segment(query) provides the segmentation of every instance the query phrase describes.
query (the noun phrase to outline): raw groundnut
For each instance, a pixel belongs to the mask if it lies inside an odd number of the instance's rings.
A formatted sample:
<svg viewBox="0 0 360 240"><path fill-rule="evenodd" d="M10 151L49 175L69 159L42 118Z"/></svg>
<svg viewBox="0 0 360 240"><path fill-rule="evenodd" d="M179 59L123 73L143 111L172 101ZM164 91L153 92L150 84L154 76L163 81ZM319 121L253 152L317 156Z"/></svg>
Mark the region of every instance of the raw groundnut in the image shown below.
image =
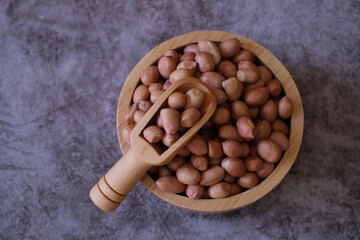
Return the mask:
<svg viewBox="0 0 360 240"><path fill-rule="evenodd" d="M279 145L274 141L270 139L262 139L257 145L257 152L262 159L268 162L272 163L276 163L280 158L282 154L282 152Z"/></svg>
<svg viewBox="0 0 360 240"><path fill-rule="evenodd" d="M272 163L264 162L262 166L256 173L259 178L264 179L267 177L273 172L274 168L274 164Z"/></svg>
<svg viewBox="0 0 360 240"><path fill-rule="evenodd" d="M215 64L216 66L219 62L221 58L221 53L219 48L214 42L207 40L203 40L198 42L198 48L200 52L206 52L212 55Z"/></svg>
<svg viewBox="0 0 360 240"><path fill-rule="evenodd" d="M225 155L229 157L241 157L243 153L243 148L241 144L241 143L238 142L233 140L227 140L223 142L222 143L222 148Z"/></svg>
<svg viewBox="0 0 360 240"><path fill-rule="evenodd" d="M186 195L191 199L198 199L202 197L204 193L204 187L199 184L195 184L191 185L188 185L186 189Z"/></svg>
<svg viewBox="0 0 360 240"><path fill-rule="evenodd" d="M193 76L193 72L190 70L186 68L180 68L182 69L177 69L172 72L169 77L170 82L173 83L174 83L186 77L190 77Z"/></svg>
<svg viewBox="0 0 360 240"><path fill-rule="evenodd" d="M283 96L285 97L281 98L278 104L278 114L282 119L286 119L290 117L293 111L293 104L291 100L288 96Z"/></svg>
<svg viewBox="0 0 360 240"><path fill-rule="evenodd" d="M182 112L180 116L180 126L186 128L190 128L194 126L200 119L201 118L201 114L199 110L198 109L191 107L193 108L189 108Z"/></svg>
<svg viewBox="0 0 360 240"><path fill-rule="evenodd" d="M187 163L185 163L185 164L178 168L176 172L176 176L180 183L187 184L187 185L196 184L200 179L200 174L191 164Z"/></svg>
<svg viewBox="0 0 360 240"><path fill-rule="evenodd" d="M225 79L220 73L216 72L213 72L209 71L201 74L200 79L202 81L208 85L214 88L217 88L222 89L222 82L226 80Z"/></svg>
<svg viewBox="0 0 360 240"><path fill-rule="evenodd" d="M185 95L186 97L186 102L185 109L193 107L199 109L201 106L204 100L204 95L200 90L196 88L191 88L193 89L188 90Z"/></svg>
<svg viewBox="0 0 360 240"><path fill-rule="evenodd" d="M240 50L241 46L241 44L239 40L235 38L231 38L222 42L219 46L219 47L222 57L227 58L231 58L235 56Z"/></svg>
<svg viewBox="0 0 360 240"><path fill-rule="evenodd" d="M245 102L241 101L234 101L231 106L231 116L234 121L237 121L240 117L245 116L249 116L249 109Z"/></svg>
<svg viewBox="0 0 360 240"><path fill-rule="evenodd" d="M173 57L176 61L178 64L179 60L179 54L174 50L168 50L164 53L164 57L165 56Z"/></svg>
<svg viewBox="0 0 360 240"><path fill-rule="evenodd" d="M236 75L240 82L248 84L252 84L256 83L259 79L259 76L257 72L252 69L240 69L242 70L238 70Z"/></svg>
<svg viewBox="0 0 360 240"><path fill-rule="evenodd" d="M174 176L166 176L156 180L156 186L161 190L165 192L178 193L184 192L186 187L184 184L180 183L176 177Z"/></svg>
<svg viewBox="0 0 360 240"><path fill-rule="evenodd" d="M230 113L228 109L224 108L217 108L211 118L212 122L216 125L222 125L227 123L230 119Z"/></svg>
<svg viewBox="0 0 360 240"><path fill-rule="evenodd" d="M151 101L149 101L141 100L138 104L138 109L144 112L146 112L150 109L152 105Z"/></svg>
<svg viewBox="0 0 360 240"><path fill-rule="evenodd" d="M279 131L275 131L273 132L272 132L269 138L271 139L279 145L281 149L281 151L286 151L289 147L289 141L286 135L283 133Z"/></svg>
<svg viewBox="0 0 360 240"><path fill-rule="evenodd" d="M280 83L277 79L274 79L270 80L267 84L267 88L268 86L270 96L275 97L279 97L281 94L282 88Z"/></svg>
<svg viewBox="0 0 360 240"><path fill-rule="evenodd" d="M184 61L180 62L177 66L177 69L187 69L191 71L193 75L197 69L197 63L194 61Z"/></svg>
<svg viewBox="0 0 360 240"><path fill-rule="evenodd" d="M221 142L217 140L211 140L209 141L208 142L208 154L210 158L221 158L223 155L223 151Z"/></svg>
<svg viewBox="0 0 360 240"><path fill-rule="evenodd" d="M222 82L222 86L225 91L227 98L231 101L235 101L239 99L243 91L244 87L242 83L235 77L232 77Z"/></svg>
<svg viewBox="0 0 360 240"><path fill-rule="evenodd" d="M125 142L130 145L130 137L132 130L133 129L135 125L126 125L123 130L122 133L122 137Z"/></svg>
<svg viewBox="0 0 360 240"><path fill-rule="evenodd" d="M265 82L264 80L260 80L255 83L253 84L247 84L245 88L244 89L244 94L250 90L251 89L259 87L263 87L265 86Z"/></svg>
<svg viewBox="0 0 360 240"><path fill-rule="evenodd" d="M178 168L186 163L186 159L183 157L177 155L177 156L174 157L167 165L167 166L171 171L176 172L176 171Z"/></svg>
<svg viewBox="0 0 360 240"><path fill-rule="evenodd" d="M287 137L289 134L289 129L285 122L284 121L280 119L276 119L272 124L272 131L279 131L283 132Z"/></svg>
<svg viewBox="0 0 360 240"><path fill-rule="evenodd" d="M228 196L229 196L231 190L231 186L229 183L225 182L221 182L209 187L208 192L209 196L212 198L217 199L224 198Z"/></svg>
<svg viewBox="0 0 360 240"><path fill-rule="evenodd" d="M158 69L161 75L166 79L168 79L170 75L173 71L175 71L177 63L176 64L176 59L172 57L166 56L164 56L160 58L158 62Z"/></svg>
<svg viewBox="0 0 360 240"><path fill-rule="evenodd" d="M248 188L249 189L255 187L259 182L259 180L258 176L254 173L250 172L246 172L245 174L238 179L238 185L244 188Z"/></svg>
<svg viewBox="0 0 360 240"><path fill-rule="evenodd" d="M215 67L215 63L212 55L206 52L201 52L195 56L195 62L197 63L199 71L205 73L203 72L208 72L213 71Z"/></svg>
<svg viewBox="0 0 360 240"><path fill-rule="evenodd" d="M276 120L277 116L277 106L275 102L271 99L270 98L267 102L260 107L260 116L265 120L266 120L271 123L272 122Z"/></svg>
<svg viewBox="0 0 360 240"><path fill-rule="evenodd" d="M267 101L269 96L269 92L267 87L256 87L258 88L251 89L244 94L244 100L248 105L249 106L258 106L262 105Z"/></svg>
<svg viewBox="0 0 360 240"><path fill-rule="evenodd" d="M150 101L153 103L155 103L165 91L166 90L160 89L162 90L155 90L151 93L150 97Z"/></svg>
<svg viewBox="0 0 360 240"><path fill-rule="evenodd" d="M256 136L258 131L252 120L248 117L244 116L238 119L236 123L236 126L238 134L244 138L249 139L254 139Z"/></svg>
<svg viewBox="0 0 360 240"><path fill-rule="evenodd" d="M133 104L128 108L125 118L126 123L129 124L134 124L137 122L134 119L134 115L137 110L138 110L138 105L140 104L135 103Z"/></svg>
<svg viewBox="0 0 360 240"><path fill-rule="evenodd" d="M135 112L133 118L136 123L139 123L141 119L142 119L145 114L146 113L140 110L139 110Z"/></svg>
<svg viewBox="0 0 360 240"><path fill-rule="evenodd" d="M163 85L163 90L165 90L169 88L172 84L170 80L169 79L165 81Z"/></svg>
<svg viewBox="0 0 360 240"><path fill-rule="evenodd" d="M249 144L245 143L242 143L242 146L243 152L241 156L243 158L247 157L247 155L248 157L250 153L250 149Z"/></svg>
<svg viewBox="0 0 360 240"><path fill-rule="evenodd" d="M201 156L193 155L191 158L191 163L195 169L200 170L198 171L203 171L207 170L208 166L208 160L207 156Z"/></svg>
<svg viewBox="0 0 360 240"><path fill-rule="evenodd" d="M134 103L138 103L142 100L148 100L150 95L148 88L146 85L139 85L135 90L133 96L133 101Z"/></svg>
<svg viewBox="0 0 360 240"><path fill-rule="evenodd" d="M217 102L218 105L220 105L226 102L227 98L226 93L220 89L216 88L214 88L212 89L215 95Z"/></svg>
<svg viewBox="0 0 360 240"><path fill-rule="evenodd" d="M159 82L155 82L155 83L150 84L148 88L149 93L152 94L154 91L159 90L163 90L163 84Z"/></svg>
<svg viewBox="0 0 360 240"><path fill-rule="evenodd" d="M161 129L159 127L155 126L150 126L145 129L144 128L143 134L145 139L150 143L155 143L161 141L163 137L163 133Z"/></svg>
<svg viewBox="0 0 360 240"><path fill-rule="evenodd" d="M204 138L197 134L186 144L186 148L192 153L196 155L206 155L208 151L207 141Z"/></svg>
<svg viewBox="0 0 360 240"><path fill-rule="evenodd" d="M216 70L221 74L227 78L236 77L237 73L237 69L236 65L232 63L233 62L227 60L223 60L217 65Z"/></svg>
<svg viewBox="0 0 360 240"><path fill-rule="evenodd" d="M163 137L162 140L163 144L168 147L172 146L179 138L179 134L178 133L174 135L171 135L165 132Z"/></svg>
<svg viewBox="0 0 360 240"><path fill-rule="evenodd" d="M221 164L222 168L224 168L227 173L234 177L239 177L243 176L246 172L246 167L243 161L239 158L228 157L224 159Z"/></svg>
<svg viewBox="0 0 360 240"><path fill-rule="evenodd" d="M252 172L256 172L256 171L260 170L263 165L263 162L259 157L255 156L248 156L244 161L246 166L246 170Z"/></svg>
<svg viewBox="0 0 360 240"><path fill-rule="evenodd" d="M185 54L189 52L191 52L195 54L195 55L200 53L199 49L197 44L193 44L186 46L183 51L184 53Z"/></svg>
<svg viewBox="0 0 360 240"><path fill-rule="evenodd" d="M238 142L242 142L242 138L238 133L235 126L231 125L222 125L219 129L218 133L219 137L225 140L234 140Z"/></svg>
<svg viewBox="0 0 360 240"><path fill-rule="evenodd" d="M234 57L232 60L235 64L237 64L242 61L248 61L252 62L254 60L255 54L252 52L245 49L241 49Z"/></svg>
<svg viewBox="0 0 360 240"><path fill-rule="evenodd" d="M191 156L192 153L185 147L183 147L183 148L179 150L177 154L182 157L186 157Z"/></svg>
<svg viewBox="0 0 360 240"><path fill-rule="evenodd" d="M160 112L160 116L162 124L164 128L167 133L172 135L176 134L179 128L179 113L177 110L169 108L163 108Z"/></svg>
<svg viewBox="0 0 360 240"><path fill-rule="evenodd" d="M180 58L180 62L187 61L194 61L195 59L195 54L192 52L187 52L183 54Z"/></svg>
<svg viewBox="0 0 360 240"><path fill-rule="evenodd" d="M172 171L165 166L160 166L158 170L158 174L160 178L163 177L167 176L171 176L172 175Z"/></svg>
<svg viewBox="0 0 360 240"><path fill-rule="evenodd" d="M144 70L141 76L141 82L145 85L149 86L149 85L158 81L159 75L158 67L156 66L150 66Z"/></svg>
<svg viewBox="0 0 360 240"><path fill-rule="evenodd" d="M186 97L184 93L180 92L175 92L171 94L168 99L168 103L169 107L176 109L180 109L184 107L186 103Z"/></svg>
<svg viewBox="0 0 360 240"><path fill-rule="evenodd" d="M256 124L257 134L255 138L255 142L258 142L262 140L263 139L268 139L271 133L271 127L270 123L265 120L261 119L259 120L258 120Z"/></svg>
<svg viewBox="0 0 360 240"><path fill-rule="evenodd" d="M205 186L211 186L219 182L224 179L225 175L225 171L222 167L215 165L213 166L212 166L207 170L201 173L200 185Z"/></svg>
<svg viewBox="0 0 360 240"><path fill-rule="evenodd" d="M260 75L260 79L265 81L266 82L270 81L272 78L272 74L268 68L264 66L258 66L258 68Z"/></svg>

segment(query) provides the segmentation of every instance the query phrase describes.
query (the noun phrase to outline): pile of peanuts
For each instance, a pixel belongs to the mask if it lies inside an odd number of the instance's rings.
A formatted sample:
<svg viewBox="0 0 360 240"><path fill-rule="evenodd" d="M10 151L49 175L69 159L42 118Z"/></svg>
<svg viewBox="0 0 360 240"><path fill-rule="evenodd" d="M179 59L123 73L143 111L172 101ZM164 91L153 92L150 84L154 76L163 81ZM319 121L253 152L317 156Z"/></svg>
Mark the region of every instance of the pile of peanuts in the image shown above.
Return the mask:
<svg viewBox="0 0 360 240"><path fill-rule="evenodd" d="M288 124L293 110L293 104L289 97L284 96L280 82L275 78L266 66L261 65L255 57L254 53L242 48L239 39L231 38L218 45L211 41L205 40L187 46L180 51L170 50L165 52L164 56L159 59L156 66L148 66L141 75L141 83L135 90L133 96L133 103L129 108L125 119L128 124L123 130L122 137L129 144L131 131L161 94L175 82L190 76L198 78L212 88L217 100L218 107L212 117L175 157L166 165L153 167L147 172L155 180L158 188L166 192L185 194L191 199L208 198L223 198L237 194L254 187L271 174L283 153L289 146L289 128ZM144 130L143 135L151 143L160 143L168 147L174 143L184 129L192 127L201 117L199 110L203 100L203 94L197 89L192 89L185 93L175 92L168 99L168 107L161 110L156 120L156 126L150 126Z"/></svg>

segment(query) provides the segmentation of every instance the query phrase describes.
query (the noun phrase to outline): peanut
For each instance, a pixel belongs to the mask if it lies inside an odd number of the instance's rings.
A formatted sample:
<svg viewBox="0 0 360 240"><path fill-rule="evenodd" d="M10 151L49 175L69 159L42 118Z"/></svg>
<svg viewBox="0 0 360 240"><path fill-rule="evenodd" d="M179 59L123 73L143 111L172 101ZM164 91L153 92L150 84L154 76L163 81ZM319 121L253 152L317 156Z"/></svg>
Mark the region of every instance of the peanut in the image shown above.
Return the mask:
<svg viewBox="0 0 360 240"><path fill-rule="evenodd" d="M168 134L175 135L177 132L179 128L179 112L176 110L169 108L165 108L160 111L161 122L165 130Z"/></svg>
<svg viewBox="0 0 360 240"><path fill-rule="evenodd" d="M240 157L243 153L243 149L241 143L238 142L233 140L227 140L222 142L222 146L224 154L229 157Z"/></svg>
<svg viewBox="0 0 360 240"><path fill-rule="evenodd" d="M211 186L219 182L224 179L225 175L225 171L222 167L218 166L214 165L216 166L212 166L207 170L201 173L200 185L205 186Z"/></svg>
<svg viewBox="0 0 360 240"><path fill-rule="evenodd" d="M202 197L204 193L204 187L198 184L194 184L192 185L188 185L186 189L186 195L191 199L198 199Z"/></svg>
<svg viewBox="0 0 360 240"><path fill-rule="evenodd" d="M168 99L168 104L170 108L179 109L183 108L185 106L186 102L186 97L184 93L180 92L175 92L171 94Z"/></svg>
<svg viewBox="0 0 360 240"><path fill-rule="evenodd" d="M158 81L159 75L158 67L156 66L150 66L144 70L141 76L141 82L145 85L149 86L149 85Z"/></svg>
<svg viewBox="0 0 360 240"><path fill-rule="evenodd" d="M174 176L166 176L159 178L156 182L156 186L161 190L165 192L176 193L180 193L185 191L186 186L178 181L178 179Z"/></svg>
<svg viewBox="0 0 360 240"><path fill-rule="evenodd" d="M214 113L211 119L215 125L222 125L227 123L230 119L230 113L228 109L224 108L217 108Z"/></svg>
<svg viewBox="0 0 360 240"><path fill-rule="evenodd" d="M243 161L239 158L232 157L228 157L224 159L223 159L221 164L222 168L224 168L227 173L234 177L240 177L244 175L246 171L246 167Z"/></svg>
<svg viewBox="0 0 360 240"><path fill-rule="evenodd" d="M241 95L244 88L243 84L235 77L232 77L222 82L222 86L225 91L227 98L231 101L235 101L239 99Z"/></svg>
<svg viewBox="0 0 360 240"><path fill-rule="evenodd" d="M234 77L236 77L237 73L237 69L236 65L232 63L233 62L227 60L223 60L217 65L216 70L221 74L227 78Z"/></svg>
<svg viewBox="0 0 360 240"><path fill-rule="evenodd" d="M211 140L209 141L208 142L208 154L210 158L221 158L223 155L222 143L220 141L216 140Z"/></svg>
<svg viewBox="0 0 360 240"><path fill-rule="evenodd" d="M133 96L133 101L134 103L138 103L142 100L148 100L150 95L149 92L148 87L145 85L139 85L135 90Z"/></svg>
<svg viewBox="0 0 360 240"><path fill-rule="evenodd" d="M243 116L238 119L236 123L236 126L238 134L244 138L250 139L254 139L255 138L257 134L257 130L254 124L251 119L245 116Z"/></svg>
<svg viewBox="0 0 360 240"><path fill-rule="evenodd" d="M219 46L220 51L223 58L231 58L235 56L240 50L241 44L239 40L235 38L231 38L222 42Z"/></svg>
<svg viewBox="0 0 360 240"><path fill-rule="evenodd" d="M193 166L188 163L185 163L185 164L178 168L176 172L176 176L179 181L180 182L187 185L196 184L200 179L200 174Z"/></svg>
<svg viewBox="0 0 360 240"><path fill-rule="evenodd" d="M224 198L228 196L229 196L231 190L231 186L229 183L225 182L221 182L209 187L208 192L209 196L212 198L217 199Z"/></svg>
<svg viewBox="0 0 360 240"><path fill-rule="evenodd" d="M238 179L238 185L244 188L248 188L249 189L255 187L259 182L259 180L258 176L254 173L250 172L246 172L245 174Z"/></svg>
<svg viewBox="0 0 360 240"><path fill-rule="evenodd" d="M199 110L198 109L191 107L193 108L189 108L182 112L180 116L180 126L186 128L190 128L194 126L200 119L201 118L201 114Z"/></svg>
<svg viewBox="0 0 360 240"><path fill-rule="evenodd" d="M291 100L288 96L284 96L284 97L280 99L278 106L278 114L282 119L286 119L290 117L293 111L293 104Z"/></svg>
<svg viewBox="0 0 360 240"><path fill-rule="evenodd" d="M208 158L205 156L201 156L193 155L191 158L191 163L195 169L200 170L198 171L203 171L207 170L208 166Z"/></svg>
<svg viewBox="0 0 360 240"><path fill-rule="evenodd" d="M282 152L280 146L274 141L270 139L262 139L257 145L257 152L262 159L268 162L272 163L276 163L280 158L282 154Z"/></svg>
<svg viewBox="0 0 360 240"><path fill-rule="evenodd" d="M222 82L226 80L225 79L221 74L217 72L212 72L208 71L201 74L200 79L202 81L208 85L214 88L217 88L222 89Z"/></svg>
<svg viewBox="0 0 360 240"><path fill-rule="evenodd" d="M174 157L167 165L167 166L171 171L176 172L178 168L186 163L186 159L183 157L177 155L177 156Z"/></svg>
<svg viewBox="0 0 360 240"><path fill-rule="evenodd" d="M188 90L185 95L186 95L186 102L185 109L193 107L199 109L201 106L204 100L204 95L199 89L193 88L189 90Z"/></svg>
<svg viewBox="0 0 360 240"><path fill-rule="evenodd" d="M286 151L289 147L289 141L286 135L283 133L279 131L275 131L273 132L272 132L269 138L273 140L275 142L280 146L281 151Z"/></svg>
<svg viewBox="0 0 360 240"><path fill-rule="evenodd" d="M195 61L198 65L198 67L199 71L205 73L203 72L208 72L213 71L215 67L215 63L212 55L206 52L201 52L195 56Z"/></svg>
<svg viewBox="0 0 360 240"><path fill-rule="evenodd" d="M176 68L177 62L176 64L176 59L172 57L168 56L164 56L160 58L158 62L158 69L161 75L166 79L167 79L171 76L170 75Z"/></svg>
<svg viewBox="0 0 360 240"><path fill-rule="evenodd" d="M246 167L247 171L254 172L260 170L263 164L263 162L259 157L255 156L249 156L244 160L245 162Z"/></svg>
<svg viewBox="0 0 360 240"><path fill-rule="evenodd" d="M163 133L161 129L159 127L155 126L148 126L143 132L144 137L147 141L151 143L155 143L161 141L163 137Z"/></svg>
<svg viewBox="0 0 360 240"><path fill-rule="evenodd" d="M206 140L204 138L197 134L186 144L186 148L193 154L198 155L206 155L208 151L208 148Z"/></svg>

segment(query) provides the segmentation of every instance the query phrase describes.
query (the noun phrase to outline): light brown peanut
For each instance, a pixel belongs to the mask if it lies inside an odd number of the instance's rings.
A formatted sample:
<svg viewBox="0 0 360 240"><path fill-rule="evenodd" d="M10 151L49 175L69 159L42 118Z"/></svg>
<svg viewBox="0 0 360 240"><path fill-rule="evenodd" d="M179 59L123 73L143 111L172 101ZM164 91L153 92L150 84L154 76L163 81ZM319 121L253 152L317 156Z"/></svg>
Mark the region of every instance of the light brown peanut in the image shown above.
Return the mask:
<svg viewBox="0 0 360 240"><path fill-rule="evenodd" d="M158 62L158 69L161 75L166 79L168 79L170 75L176 68L177 63L175 58L168 56L164 56L160 58Z"/></svg>
<svg viewBox="0 0 360 240"><path fill-rule="evenodd" d="M221 158L223 155L222 143L220 141L216 140L211 140L209 141L208 142L208 154L210 158Z"/></svg>
<svg viewBox="0 0 360 240"><path fill-rule="evenodd" d="M191 107L193 108L188 108L181 113L180 118L180 126L186 128L190 128L194 126L200 119L201 118L201 114L199 110L195 108Z"/></svg>
<svg viewBox="0 0 360 240"><path fill-rule="evenodd" d="M266 82L270 81L272 78L272 74L268 68L264 66L258 66L259 73L259 77L260 79L265 81Z"/></svg>
<svg viewBox="0 0 360 240"><path fill-rule="evenodd" d="M208 151L207 143L205 139L201 136L197 134L186 144L186 148L192 153L196 155L206 155Z"/></svg>
<svg viewBox="0 0 360 240"><path fill-rule="evenodd" d="M232 125L222 125L219 129L218 134L220 137L221 138L225 140L234 140L238 142L242 142L242 138L238 133L236 127Z"/></svg>
<svg viewBox="0 0 360 240"><path fill-rule="evenodd" d="M180 92L174 92L169 96L168 101L169 108L170 107L176 109L180 109L184 107L186 103L186 97L184 93Z"/></svg>
<svg viewBox="0 0 360 240"><path fill-rule="evenodd" d="M241 44L239 40L235 38L231 38L222 42L219 46L220 51L223 58L231 58L235 56L240 50Z"/></svg>
<svg viewBox="0 0 360 240"><path fill-rule="evenodd" d="M208 160L207 156L202 156L192 155L191 160L190 160L192 165L193 165L194 168L200 171L204 171L207 170L208 166Z"/></svg>
<svg viewBox="0 0 360 240"><path fill-rule="evenodd" d="M180 59L180 62L187 61L194 61L195 59L195 53L191 52L187 52L183 54Z"/></svg>
<svg viewBox="0 0 360 240"><path fill-rule="evenodd" d="M260 107L260 116L265 120L266 120L271 123L272 122L277 118L277 106L275 102L271 99L270 98L267 102Z"/></svg>
<svg viewBox="0 0 360 240"><path fill-rule="evenodd" d="M224 198L228 196L229 196L231 190L231 186L229 183L225 182L221 182L209 187L208 192L209 196L212 198L217 199Z"/></svg>
<svg viewBox="0 0 360 240"><path fill-rule="evenodd" d="M133 96L133 101L134 103L138 103L142 100L148 100L150 95L149 92L148 87L146 85L140 84L135 90Z"/></svg>
<svg viewBox="0 0 360 240"><path fill-rule="evenodd" d="M186 188L186 195L191 199L198 199L202 197L204 193L204 187L199 184L195 184L191 185L188 185Z"/></svg>
<svg viewBox="0 0 360 240"><path fill-rule="evenodd" d="M241 143L238 142L233 140L227 140L222 142L222 146L224 154L229 157L240 157L243 153L243 149Z"/></svg>
<svg viewBox="0 0 360 240"><path fill-rule="evenodd" d="M244 188L248 188L249 189L255 187L259 182L259 180L258 176L254 173L250 172L246 172L245 174L238 179L238 185Z"/></svg>
<svg viewBox="0 0 360 240"><path fill-rule="evenodd" d="M172 174L171 170L169 169L165 166L160 166L158 170L158 174L160 178L163 177L167 176L171 176Z"/></svg>
<svg viewBox="0 0 360 240"><path fill-rule="evenodd" d="M276 163L280 158L282 154L282 152L279 145L274 141L270 139L262 139L257 145L257 152L260 157L264 160L271 163Z"/></svg>
<svg viewBox="0 0 360 240"><path fill-rule="evenodd" d="M186 159L183 157L177 155L177 156L174 157L167 165L167 166L171 171L176 172L176 171L178 168L186 163Z"/></svg>
<svg viewBox="0 0 360 240"><path fill-rule="evenodd" d="M222 60L224 61L219 61L221 62L217 65L216 70L226 78L236 77L237 73L237 69L236 65L232 63L233 62L226 60Z"/></svg>
<svg viewBox="0 0 360 240"><path fill-rule="evenodd" d="M214 42L207 40L203 40L198 42L198 48L200 52L206 52L212 55L215 65L218 64L221 58L221 53L219 48Z"/></svg>
<svg viewBox="0 0 360 240"><path fill-rule="evenodd" d="M207 170L201 173L200 185L205 186L211 186L219 182L224 179L225 175L225 171L222 167L215 165L216 166L212 166Z"/></svg>
<svg viewBox="0 0 360 240"><path fill-rule="evenodd" d="M235 101L239 99L244 89L244 87L242 83L235 77L232 77L222 82L222 86L225 91L227 98L231 101Z"/></svg>
<svg viewBox="0 0 360 240"><path fill-rule="evenodd" d="M253 52L243 49L242 49L233 57L232 61L236 64L237 64L242 61L248 61L252 62L254 60L255 54Z"/></svg>
<svg viewBox="0 0 360 240"><path fill-rule="evenodd" d="M249 109L245 102L241 101L233 101L231 105L231 116L234 121L237 121L240 117L245 116L249 116Z"/></svg>
<svg viewBox="0 0 360 240"><path fill-rule="evenodd" d="M122 133L122 137L125 142L130 145L131 144L130 142L130 138L132 130L133 129L135 125L127 125L123 128Z"/></svg>
<svg viewBox="0 0 360 240"><path fill-rule="evenodd" d="M216 72L213 72L209 71L201 74L200 79L202 81L208 85L214 88L217 88L222 89L222 82L226 80L225 79L220 73Z"/></svg>
<svg viewBox="0 0 360 240"><path fill-rule="evenodd" d="M231 187L230 193L229 196L231 196L241 193L243 191L242 187L241 187L236 183L232 182L234 183L230 183Z"/></svg>
<svg viewBox="0 0 360 240"><path fill-rule="evenodd" d="M274 164L272 163L264 162L262 166L256 173L259 178L264 179L267 177L273 172L274 168Z"/></svg>
<svg viewBox="0 0 360 240"><path fill-rule="evenodd" d="M244 161L246 166L246 170L251 172L255 172L261 169L263 162L259 157L255 156L248 156Z"/></svg>
<svg viewBox="0 0 360 240"><path fill-rule="evenodd" d="M165 192L176 193L180 193L185 191L186 186L178 181L178 179L174 176L164 176L166 177L162 177L157 180L156 181L156 186L161 190Z"/></svg>
<svg viewBox="0 0 360 240"><path fill-rule="evenodd" d="M215 95L217 102L218 105L220 105L226 102L227 98L226 93L222 90L218 88L214 88L212 89Z"/></svg>
<svg viewBox="0 0 360 240"><path fill-rule="evenodd" d="M251 89L244 94L244 100L248 105L249 106L258 106L262 105L268 100L269 94L267 87L259 87Z"/></svg>
<svg viewBox="0 0 360 240"><path fill-rule="evenodd" d="M165 130L168 134L175 135L177 132L179 128L179 113L177 110L169 108L165 108L160 111L161 122Z"/></svg>
<svg viewBox="0 0 360 240"><path fill-rule="evenodd" d="M149 93L152 94L154 91L159 90L163 90L163 84L159 82L155 82L155 83L150 84L148 88Z"/></svg>
<svg viewBox="0 0 360 240"><path fill-rule="evenodd" d="M193 76L193 72L190 70L186 68L180 68L175 70L170 74L169 79L171 83L174 83L186 77L190 77Z"/></svg>
<svg viewBox="0 0 360 240"><path fill-rule="evenodd" d="M280 119L276 119L272 124L272 130L275 131L279 131L283 132L287 137L289 134L289 129L285 122L284 121Z"/></svg>
<svg viewBox="0 0 360 240"><path fill-rule="evenodd" d="M265 120L261 119L257 121L256 126L257 130L257 134L255 138L255 142L258 142L262 140L263 139L268 139L271 133L271 126L269 122Z"/></svg>
<svg viewBox="0 0 360 240"><path fill-rule="evenodd" d="M267 88L268 86L270 96L275 97L279 97L281 94L282 88L280 83L277 79L273 79L268 82L267 83Z"/></svg>
<svg viewBox="0 0 360 240"><path fill-rule="evenodd" d="M163 137L163 133L161 129L159 127L155 126L150 126L145 129L144 129L143 133L144 137L147 141L151 143L155 143L161 141Z"/></svg>
<svg viewBox="0 0 360 240"><path fill-rule="evenodd" d="M138 109L144 112L146 112L150 109L152 105L151 101L149 101L141 100L138 104Z"/></svg>
<svg viewBox="0 0 360 240"><path fill-rule="evenodd" d="M215 67L215 63L212 55L206 52L201 52L195 56L195 62L196 62L198 66L198 70L203 73L206 72L213 71Z"/></svg>
<svg viewBox="0 0 360 240"><path fill-rule="evenodd" d="M216 125L222 125L227 123L230 119L230 113L228 109L224 108L217 108L211 118L212 122Z"/></svg>
<svg viewBox="0 0 360 240"><path fill-rule="evenodd" d="M237 120L236 125L237 130L238 134L244 138L249 139L253 139L256 137L257 133L257 129L253 122L249 117L243 116Z"/></svg>
<svg viewBox="0 0 360 240"><path fill-rule="evenodd" d="M165 132L163 137L162 140L163 144L168 147L172 146L179 138L179 134L177 133L173 135L171 135Z"/></svg>
<svg viewBox="0 0 360 240"><path fill-rule="evenodd" d="M285 96L281 98L278 104L278 114L282 119L286 119L290 117L293 111L293 104L291 100L288 96Z"/></svg>
<svg viewBox="0 0 360 240"><path fill-rule="evenodd" d="M282 132L278 131L273 131L275 132L272 132L269 138L271 139L278 144L281 150L282 151L286 151L289 147L289 141L286 135Z"/></svg>
<svg viewBox="0 0 360 240"><path fill-rule="evenodd" d="M246 171L246 167L243 161L239 158L232 157L228 157L224 159L223 159L221 164L222 168L224 168L227 173L234 177L240 177L244 175Z"/></svg>
<svg viewBox="0 0 360 240"><path fill-rule="evenodd" d="M143 72L141 76L141 82L145 85L149 86L149 85L158 81L159 75L158 67L156 66L148 66Z"/></svg>
<svg viewBox="0 0 360 240"><path fill-rule="evenodd" d="M165 91L166 90L160 89L162 90L155 90L151 93L150 97L150 101L153 103L155 103Z"/></svg>
<svg viewBox="0 0 360 240"><path fill-rule="evenodd" d="M200 90L196 88L191 88L193 89L188 90L185 95L186 95L186 102L185 109L193 107L199 109L201 106L204 100L204 95Z"/></svg>
<svg viewBox="0 0 360 240"><path fill-rule="evenodd" d="M184 61L180 62L177 66L177 69L187 69L191 71L193 75L197 69L197 63L194 61Z"/></svg>
<svg viewBox="0 0 360 240"><path fill-rule="evenodd" d="M200 174L191 164L187 163L185 163L185 164L178 168L176 172L176 176L179 181L179 182L189 185L198 183L200 179Z"/></svg>

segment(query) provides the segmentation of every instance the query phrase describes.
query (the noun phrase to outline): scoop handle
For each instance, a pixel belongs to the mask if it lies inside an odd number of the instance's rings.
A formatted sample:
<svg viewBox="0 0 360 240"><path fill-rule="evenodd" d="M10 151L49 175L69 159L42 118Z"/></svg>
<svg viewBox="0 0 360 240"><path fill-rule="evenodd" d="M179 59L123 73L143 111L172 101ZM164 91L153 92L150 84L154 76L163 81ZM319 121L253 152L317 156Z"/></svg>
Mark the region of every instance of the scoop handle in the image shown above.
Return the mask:
<svg viewBox="0 0 360 240"><path fill-rule="evenodd" d="M107 212L111 212L115 210L125 198L126 196L136 184L145 174L151 165L140 161L136 159L132 149L130 148L116 164L107 172L105 176L101 178L99 182L91 189L90 193L90 197L94 204L102 210Z"/></svg>

